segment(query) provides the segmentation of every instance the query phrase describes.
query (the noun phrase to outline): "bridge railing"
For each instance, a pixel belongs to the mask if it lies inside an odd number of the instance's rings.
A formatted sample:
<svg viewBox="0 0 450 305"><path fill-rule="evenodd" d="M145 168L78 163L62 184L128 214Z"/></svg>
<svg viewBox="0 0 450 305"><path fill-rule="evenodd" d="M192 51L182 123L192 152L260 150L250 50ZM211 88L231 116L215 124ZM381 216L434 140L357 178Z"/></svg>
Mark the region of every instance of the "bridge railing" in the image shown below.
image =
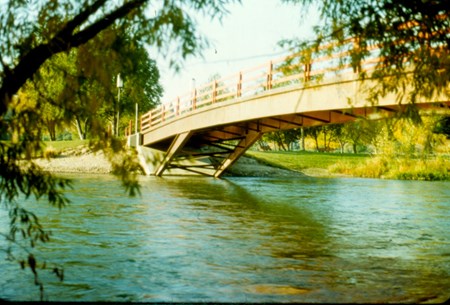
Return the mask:
<svg viewBox="0 0 450 305"><path fill-rule="evenodd" d="M331 46L324 46L315 51L298 53L272 60L268 63L247 69L221 79L206 83L192 91L178 97L168 103L164 103L141 116L141 132L144 133L154 126L188 113L200 108L209 106L229 100L253 96L275 89L293 87L302 87L336 81L345 77L355 79L355 73L365 72L370 73L379 61L379 49L375 46L367 48L368 54L358 68L352 65L351 54L351 49L357 47L353 39L349 39L338 51L330 54L326 51Z"/></svg>

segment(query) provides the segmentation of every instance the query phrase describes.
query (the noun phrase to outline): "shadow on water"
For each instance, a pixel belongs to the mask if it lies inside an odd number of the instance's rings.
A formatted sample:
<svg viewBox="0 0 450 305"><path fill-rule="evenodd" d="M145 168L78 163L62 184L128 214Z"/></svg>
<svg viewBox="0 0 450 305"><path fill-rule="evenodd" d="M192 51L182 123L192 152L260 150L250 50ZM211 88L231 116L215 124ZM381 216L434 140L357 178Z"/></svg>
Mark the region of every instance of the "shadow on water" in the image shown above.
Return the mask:
<svg viewBox="0 0 450 305"><path fill-rule="evenodd" d="M328 233L329 229L327 223L331 223L330 215L323 211L316 215L318 209L314 192L311 187L317 188L323 181L312 178L291 179L261 178L245 178L221 180L215 180L203 178L181 179L171 177L166 179L167 186L172 191L176 192L185 198L185 208L203 212L203 216L197 219L209 225L207 229L210 233L215 223L221 228L222 238L239 240L249 244L248 251L256 253L261 257L269 257L280 262L274 265L272 261L266 265L270 278L265 278L265 282L256 285L250 290L257 294L275 294L288 295L302 294L309 290L303 287L310 281L317 281L316 276L324 278L322 265L333 264L334 252L330 246L331 238ZM287 283L299 283L298 272L302 272L303 276L308 275L299 282L303 285L283 286ZM327 277L332 278L336 276L333 270L326 270ZM327 181L323 186L327 186L333 181ZM229 236L224 236L224 231Z"/></svg>
<svg viewBox="0 0 450 305"><path fill-rule="evenodd" d="M53 231L53 241L40 248L41 253L65 266L67 279L62 283L52 282L48 290L51 300L113 301L260 302L353 302L414 301L444 289L450 283L442 277L449 274L447 225L449 219L448 189L446 184L414 184L380 181L342 179L290 178L238 178L216 179L201 177L141 177L142 197L128 198L117 180L110 176L75 176L75 189L67 192L73 203L61 211L41 203L29 202L30 207L35 208L43 223ZM0 297L22 300L33 300L34 290L26 290L17 282L11 282L15 272L9 271L0 284L8 288ZM22 299L15 291L22 291Z"/></svg>
<svg viewBox="0 0 450 305"><path fill-rule="evenodd" d="M327 219L317 219L314 209L310 208L315 195L286 193L279 186L289 184L289 180L285 179L280 180L267 178L263 179L259 178L239 179L238 183L230 179L224 180L214 180L206 178L181 179L167 178L167 185L172 191L176 190L186 201L185 205L198 210L207 210L218 217L225 216L231 218L230 225L235 226L241 226L253 231L254 234L267 234L275 237L280 235L287 236L298 241L299 245L307 239L311 241L315 240L319 243L327 243ZM302 184L305 188L314 183L317 188L317 182L307 178L303 178ZM299 185L298 178L292 181L295 185ZM257 232L261 228L265 228L264 232ZM281 251L290 249L279 249Z"/></svg>
<svg viewBox="0 0 450 305"><path fill-rule="evenodd" d="M450 262L445 257L450 241L445 237L449 219L449 196L448 183L427 183L403 181L384 181L363 179L267 178L236 178L238 179L198 181L194 180L167 180L172 187L189 199L188 206L207 210L219 218L231 217L228 223L245 228L238 231L243 240L248 235L258 253L280 259L272 271L281 270L282 278L270 281L271 285L262 284L254 286L252 292L266 294L308 294L308 300L329 301L332 294L341 300L353 301L367 300L371 302L388 300L407 301L442 299L449 283L446 279L450 272ZM323 295L308 289L312 287L321 287ZM287 270L291 270L296 276L289 278ZM287 282L294 286L282 286Z"/></svg>

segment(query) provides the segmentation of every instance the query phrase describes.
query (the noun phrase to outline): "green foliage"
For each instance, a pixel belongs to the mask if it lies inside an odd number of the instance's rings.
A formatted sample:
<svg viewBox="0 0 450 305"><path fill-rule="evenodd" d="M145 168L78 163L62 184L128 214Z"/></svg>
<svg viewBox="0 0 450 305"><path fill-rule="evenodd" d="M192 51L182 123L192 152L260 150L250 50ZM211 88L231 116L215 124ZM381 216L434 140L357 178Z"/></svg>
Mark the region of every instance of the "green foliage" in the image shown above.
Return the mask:
<svg viewBox="0 0 450 305"><path fill-rule="evenodd" d="M59 152L55 149L52 147L46 147L44 151L43 156L45 158L54 158L58 156L59 154Z"/></svg>
<svg viewBox="0 0 450 305"><path fill-rule="evenodd" d="M45 125L54 127L52 140L56 139L55 125L70 127L72 121L81 139L86 139L89 135L99 133L92 129L98 126L108 126L111 122L113 132L117 132L117 112L124 117L134 115L135 104L138 104L141 111L147 111L159 103L159 99L162 93L162 89L159 83L159 72L154 61L149 58L147 52L143 46L135 42L119 29L113 28L104 31L96 38L77 49L65 54L58 54L42 66L37 73L24 89L38 99ZM127 75L124 86L121 90L120 104L118 103L117 90L114 78L118 73Z"/></svg>
<svg viewBox="0 0 450 305"><path fill-rule="evenodd" d="M361 119L350 123L316 126L305 128L305 135L315 142L315 147L317 151L320 143L324 148L330 147L338 141L341 146L347 143L352 144L355 158L349 158L347 154L335 154L303 152L288 153L284 152L249 152L250 155L271 165L288 169L301 170L309 168L319 168L326 169L332 172L354 176L372 178L404 179L421 180L450 180L450 164L448 142L443 135L439 135L434 133L443 119L448 117L448 111L442 110L438 113L425 110L419 113L419 117L413 120L410 116L401 115L374 121ZM376 156L362 155L356 154L356 147L364 147ZM341 152L345 151L341 147Z"/></svg>
<svg viewBox="0 0 450 305"><path fill-rule="evenodd" d="M436 98L440 95L449 96L447 89L450 81L450 41L448 37L448 29L450 25L450 18L447 1L425 1L419 0L403 1L383 0L379 1L371 0L354 1L350 0L339 1L329 0L316 1L306 0L283 0L289 3L297 3L303 6L302 11L306 12L312 8L318 9L323 23L315 28L317 39L313 42L298 40L284 41L280 43L289 46L295 50L307 50L316 49L320 46L325 46L330 52L347 48L349 52L349 62L356 72L363 78L368 76L360 68L364 60L374 55L369 49L376 45L379 49L377 55L381 60L376 67L371 77L378 79L378 85L371 89L372 100L375 104L379 98L393 92L399 101L407 101L413 104L423 98L428 100ZM348 38L354 38L354 43L349 43ZM412 88L411 93L407 93L407 88Z"/></svg>
<svg viewBox="0 0 450 305"><path fill-rule="evenodd" d="M273 132L268 133L264 134L262 139L265 141L271 142L275 142L277 144L278 148L285 151L289 150L290 144L297 140L299 136L300 132L299 130L295 129L291 129L289 130L285 130Z"/></svg>
<svg viewBox="0 0 450 305"><path fill-rule="evenodd" d="M369 158L366 162L355 166L355 164L349 164L343 161L337 163L329 168L331 172L344 174L359 177L372 178L396 179L401 180L425 180L429 181L444 180L450 180L450 159L443 157L438 157L427 159L414 159L402 157L397 157L395 158L385 155Z"/></svg>
<svg viewBox="0 0 450 305"><path fill-rule="evenodd" d="M372 157L368 155L356 154L347 154L304 152L268 152L248 151L247 155L271 166L292 170L301 171L308 169L325 169L332 173L342 174L355 177L393 179L406 180L425 180L429 181L442 180L450 180L450 159L444 156L425 158L415 158L395 157L383 155Z"/></svg>
<svg viewBox="0 0 450 305"><path fill-rule="evenodd" d="M446 135L447 139L450 139L450 116L443 116L445 117L441 117L436 123L432 131L435 133L439 134L443 134Z"/></svg>

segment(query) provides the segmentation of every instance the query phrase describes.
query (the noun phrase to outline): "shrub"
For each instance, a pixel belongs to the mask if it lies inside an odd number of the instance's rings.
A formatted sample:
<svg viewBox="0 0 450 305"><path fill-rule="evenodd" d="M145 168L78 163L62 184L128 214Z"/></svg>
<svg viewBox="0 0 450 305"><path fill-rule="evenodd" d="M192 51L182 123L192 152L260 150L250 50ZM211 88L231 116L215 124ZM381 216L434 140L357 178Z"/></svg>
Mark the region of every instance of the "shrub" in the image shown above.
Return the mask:
<svg viewBox="0 0 450 305"><path fill-rule="evenodd" d="M48 147L46 148L45 149L43 155L44 158L54 158L60 155L60 152L54 148L52 147Z"/></svg>
<svg viewBox="0 0 450 305"><path fill-rule="evenodd" d="M380 156L369 159L364 163L357 165L351 164L344 162L339 162L329 168L330 171L359 177L372 178L380 178L406 180L425 180L429 181L442 180L450 180L450 161L448 158L440 157L429 159L420 159L401 157L402 158L391 156Z"/></svg>

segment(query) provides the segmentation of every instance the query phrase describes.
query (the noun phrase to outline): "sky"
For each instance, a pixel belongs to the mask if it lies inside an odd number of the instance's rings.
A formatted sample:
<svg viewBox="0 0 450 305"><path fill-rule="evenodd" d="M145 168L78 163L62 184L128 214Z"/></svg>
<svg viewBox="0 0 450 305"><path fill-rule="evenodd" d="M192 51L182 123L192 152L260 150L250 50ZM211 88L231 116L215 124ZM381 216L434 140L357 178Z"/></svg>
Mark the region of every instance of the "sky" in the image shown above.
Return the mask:
<svg viewBox="0 0 450 305"><path fill-rule="evenodd" d="M197 57L188 59L178 73L169 68L169 62L161 56L154 58L157 62L161 73L160 81L164 89L164 93L161 102L165 103L170 102L176 98L207 82L210 77L215 74L225 77L254 66L260 65L288 53L276 44L283 39L293 38L312 39L312 27L318 23L318 16L313 12L307 14L306 20L301 20L300 6L296 6L284 4L279 0L242 0L242 4L238 3L228 6L230 13L220 21L197 17L199 31L205 35L210 43L210 48L203 50L203 58Z"/></svg>

